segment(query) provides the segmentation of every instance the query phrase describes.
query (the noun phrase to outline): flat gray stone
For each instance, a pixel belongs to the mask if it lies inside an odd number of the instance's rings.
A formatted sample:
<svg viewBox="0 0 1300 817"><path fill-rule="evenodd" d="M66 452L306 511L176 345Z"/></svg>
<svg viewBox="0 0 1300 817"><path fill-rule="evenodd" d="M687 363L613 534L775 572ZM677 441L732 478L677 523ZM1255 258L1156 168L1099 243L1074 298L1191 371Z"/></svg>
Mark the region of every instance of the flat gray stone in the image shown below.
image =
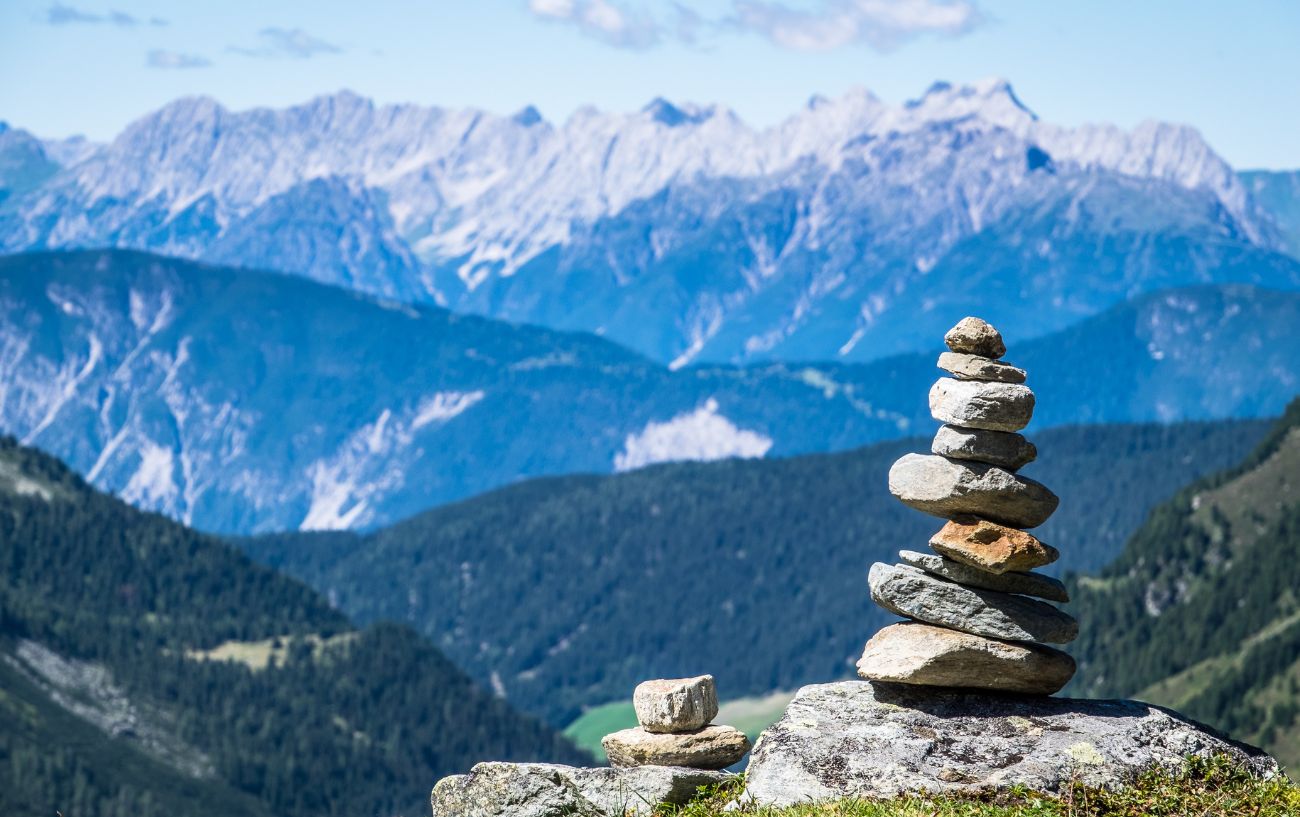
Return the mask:
<svg viewBox="0 0 1300 817"><path fill-rule="evenodd" d="M1070 601L1068 591L1063 582L1041 573L1012 571L996 574L939 555L903 550L898 554L903 563L922 570L930 574L971 587L1036 597L1063 603Z"/></svg>
<svg viewBox="0 0 1300 817"><path fill-rule="evenodd" d="M1034 444L1018 433L965 428L944 424L937 432L932 443L931 451L935 454L955 459L980 462L1015 471L1036 459L1037 450Z"/></svg>
<svg viewBox="0 0 1300 817"><path fill-rule="evenodd" d="M944 335L945 343L952 352L967 353L992 358L1000 358L1007 350L1002 336L992 325L977 317L965 317Z"/></svg>
<svg viewBox="0 0 1300 817"><path fill-rule="evenodd" d="M601 741L612 767L624 767L651 765L720 770L739 762L750 749L750 742L746 735L733 727L722 725L710 725L692 732L669 734L647 732L639 727L619 731L605 736Z"/></svg>
<svg viewBox="0 0 1300 817"><path fill-rule="evenodd" d="M929 405L932 417L941 422L963 427L1016 433L1031 421L1035 403L1034 393L1022 384L988 382L939 378L929 392Z"/></svg>
<svg viewBox="0 0 1300 817"><path fill-rule="evenodd" d="M719 706L715 683L712 675L704 675L692 678L653 680L641 683L635 689L633 699L635 712L640 726L648 732L657 733L687 732L697 730L710 723L717 714Z"/></svg>
<svg viewBox="0 0 1300 817"><path fill-rule="evenodd" d="M907 622L885 627L868 641L858 665L858 675L868 680L932 686L974 688L1030 694L1052 694L1066 685L1076 672L1075 660L1064 652L1040 645L1006 642L921 623Z"/></svg>
<svg viewBox="0 0 1300 817"><path fill-rule="evenodd" d="M940 355L936 365L960 380L973 380L1012 383L1025 383L1027 371L991 358L960 352L945 352Z"/></svg>
<svg viewBox="0 0 1300 817"><path fill-rule="evenodd" d="M1022 596L967 587L931 575L907 565L890 565L878 562L872 565L869 574L871 598L882 607L901 616L993 639L1058 643L1068 643L1078 636L1078 623L1074 618L1045 602Z"/></svg>
<svg viewBox="0 0 1300 817"><path fill-rule="evenodd" d="M781 719L762 735L747 767L747 800L763 806L783 806L849 798L880 799L924 792L939 795L980 794L1019 786L1049 794L1060 794L1075 778L1087 786L1119 788L1153 766L1180 769L1188 756L1226 755L1250 773L1263 778L1282 774L1276 761L1261 750L1232 741L1173 712L1136 701L1075 699L1011 695L859 681L847 681L801 688Z"/></svg>
<svg viewBox="0 0 1300 817"><path fill-rule="evenodd" d="M694 769L647 766L624 769L606 768L579 768L552 764L478 763L468 774L451 776L438 782L431 795L432 817L609 817L629 815L650 815L659 804L681 805L693 798L700 787L721 783L730 776L724 773Z"/></svg>
<svg viewBox="0 0 1300 817"><path fill-rule="evenodd" d="M1016 528L1033 528L1045 522L1056 509L1059 499L1049 489L1037 482L997 467L980 463L964 462L933 455L907 454L895 462L889 473L889 490L896 498L915 509L947 519L970 516L980 517Z"/></svg>

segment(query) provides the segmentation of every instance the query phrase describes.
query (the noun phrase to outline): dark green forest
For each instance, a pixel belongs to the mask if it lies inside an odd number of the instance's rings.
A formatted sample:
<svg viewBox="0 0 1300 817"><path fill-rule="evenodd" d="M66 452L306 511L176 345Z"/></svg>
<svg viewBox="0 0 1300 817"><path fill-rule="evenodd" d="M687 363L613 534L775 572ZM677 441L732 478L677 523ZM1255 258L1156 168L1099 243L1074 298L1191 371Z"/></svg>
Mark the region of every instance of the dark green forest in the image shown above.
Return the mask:
<svg viewBox="0 0 1300 817"><path fill-rule="evenodd" d="M540 759L576 763L589 759L556 733L482 690L416 633L402 625L380 624L357 631L314 590L253 562L223 541L98 493L56 460L4 438L0 440L0 765L0 813L76 816L197 814L338 815L424 813L433 782L483 759ZM233 644L237 655L263 653L266 663L203 659L202 652Z"/></svg>
<svg viewBox="0 0 1300 817"><path fill-rule="evenodd" d="M1260 742L1293 769L1300 765L1300 535L1300 403L1298 399L1254 452L1237 466L1195 482L1155 509L1118 558L1096 577L1073 577L1070 582L1081 619L1081 635L1073 649L1082 669L1072 688L1076 694L1134 696L1173 707L1241 738Z"/></svg>
<svg viewBox="0 0 1300 817"><path fill-rule="evenodd" d="M887 494L886 470L902 452L928 449L929 440L910 439L837 454L778 459L662 465L620 475L538 479L436 509L375 533L282 534L239 541L253 557L300 577L338 601L339 607L359 621L409 620L460 666L482 681L501 685L513 703L558 725L568 724L588 706L625 699L640 679L713 673L724 697L749 695L850 676L865 640L890 617L869 599L865 576L873 560L895 560L899 548L922 549L940 522L908 509ZM1192 479L1238 462L1268 429L1263 421L1052 428L1034 436L1041 460L1024 470L1061 494L1061 510L1037 532L1063 552L1060 569L1096 570L1113 558L1150 509Z"/></svg>

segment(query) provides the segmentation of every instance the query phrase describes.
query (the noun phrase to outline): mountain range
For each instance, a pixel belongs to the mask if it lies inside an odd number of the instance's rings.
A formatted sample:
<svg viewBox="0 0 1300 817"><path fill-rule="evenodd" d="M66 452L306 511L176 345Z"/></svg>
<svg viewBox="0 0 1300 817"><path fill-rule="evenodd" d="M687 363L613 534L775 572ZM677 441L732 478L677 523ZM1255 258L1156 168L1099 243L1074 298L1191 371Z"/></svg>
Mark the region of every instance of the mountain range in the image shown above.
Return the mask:
<svg viewBox="0 0 1300 817"><path fill-rule="evenodd" d="M325 598L294 580L255 564L226 543L98 492L50 456L3 437L0 441L0 778L0 811L6 814L62 814L113 817L417 814L427 810L431 781L466 770L484 757L580 763L591 759L549 728L480 688L410 628L388 623L356 629Z"/></svg>
<svg viewBox="0 0 1300 817"><path fill-rule="evenodd" d="M100 487L139 505L211 531L247 533L271 530L372 527L521 479L550 474L625 471L662 461L787 455L846 449L930 427L925 395L937 374L932 354L905 355L868 364L778 364L668 368L600 338L453 314L437 306L400 304L289 276L217 267L127 251L30 253L0 258L0 429L62 457ZM1120 305L1063 332L1012 346L1012 361L1028 367L1039 399L1038 425L1265 416L1279 411L1300 388L1300 293L1263 291L1247 286L1205 286L1157 292Z"/></svg>
<svg viewBox="0 0 1300 817"><path fill-rule="evenodd" d="M640 679L713 673L728 696L752 696L850 676L866 638L891 617L869 599L865 574L873 560L894 560L898 548L923 549L940 522L904 507L887 493L887 470L903 452L927 450L929 439L910 438L838 454L654 466L626 474L536 479L436 509L371 533L335 532L269 534L235 542L255 559L307 581L358 621L403 621L415 626L460 666L517 706L564 727L590 706L625 700ZM1269 423L1253 420L1174 424L1075 426L1033 433L1041 455L1025 472L1060 492L1061 510L1036 532L1063 553L1056 570L1096 571L1113 559L1150 510L1192 479L1238 462L1265 432Z"/></svg>
<svg viewBox="0 0 1300 817"><path fill-rule="evenodd" d="M109 144L44 143L13 128L0 135L0 250L121 247L296 274L395 300L436 303L464 312L600 334L662 363L830 360L865 361L922 348L963 314L980 313L1020 339L1053 332L1144 292L1190 284L1243 283L1294 290L1300 280L1286 198L1241 179L1192 128L1151 122L1127 132L1111 126L1060 127L1040 121L1002 80L960 86L937 83L919 98L895 107L860 89L837 99L816 98L776 126L755 130L725 108L654 101L641 111L620 115L584 108L557 126L529 108L507 117L470 109L377 104L345 91L282 110L229 111L208 98L183 98L136 121Z"/></svg>

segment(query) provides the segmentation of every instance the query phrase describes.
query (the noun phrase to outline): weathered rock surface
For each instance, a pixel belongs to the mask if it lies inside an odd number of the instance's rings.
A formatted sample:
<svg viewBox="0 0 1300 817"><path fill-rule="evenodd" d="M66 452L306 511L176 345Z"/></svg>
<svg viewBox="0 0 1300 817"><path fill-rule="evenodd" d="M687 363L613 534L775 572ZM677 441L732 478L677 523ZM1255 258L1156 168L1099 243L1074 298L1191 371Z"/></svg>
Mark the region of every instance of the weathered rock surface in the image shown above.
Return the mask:
<svg viewBox="0 0 1300 817"><path fill-rule="evenodd" d="M645 731L655 733L687 732L699 729L710 723L717 714L719 706L715 683L711 674L692 678L644 681L635 688L633 699L638 722Z"/></svg>
<svg viewBox="0 0 1300 817"><path fill-rule="evenodd" d="M1034 393L1025 385L939 378L929 391L929 405L932 417L941 422L963 427L1009 432L1016 432L1028 425L1032 417L1035 401Z"/></svg>
<svg viewBox="0 0 1300 817"><path fill-rule="evenodd" d="M984 320L976 317L965 317L944 335L944 339L948 348L954 352L967 353L992 358L1000 358L1006 351L1005 343L1000 333Z"/></svg>
<svg viewBox="0 0 1300 817"><path fill-rule="evenodd" d="M678 805L690 801L699 787L719 783L728 777L725 773L690 769L648 766L625 769L603 768L579 768L549 764L522 764L489 762L476 765L468 774L448 777L438 782L431 795L432 817L610 817L628 814L649 815L655 806L662 803Z"/></svg>
<svg viewBox="0 0 1300 817"><path fill-rule="evenodd" d="M949 558L995 574L1011 571L1024 571L1054 563L1059 557L1059 551L1026 532L985 520L950 520L929 541L930 546L939 553Z"/></svg>
<svg viewBox="0 0 1300 817"><path fill-rule="evenodd" d="M1005 642L925 624L910 622L887 626L870 639L857 666L859 676L869 680L934 686L976 688L1031 694L1051 694L1062 688L1075 674L1075 660L1064 652L1039 645Z"/></svg>
<svg viewBox="0 0 1300 817"><path fill-rule="evenodd" d="M885 798L924 791L937 794L975 793L1020 786L1046 793L1059 793L1074 777L1089 786L1114 787L1125 785L1150 766L1180 767L1187 755L1226 754L1258 777L1280 774L1277 762L1259 749L1235 743L1172 712L1135 701L1070 699L960 691L906 685L848 681L802 688L779 721L764 733L748 764L747 797L760 804L782 806L844 798Z"/></svg>
<svg viewBox="0 0 1300 817"><path fill-rule="evenodd" d="M874 563L869 572L869 582L872 599L883 608L902 616L994 639L1056 643L1067 643L1078 636L1078 623L1074 618L1047 603L1023 596L966 587L931 575L910 566Z"/></svg>
<svg viewBox="0 0 1300 817"><path fill-rule="evenodd" d="M730 726L710 725L696 731L676 734L658 734L648 732L638 727L613 733L604 737L602 743L611 765L617 767L627 767L647 765L672 766L714 770L723 769L741 760L750 748L750 742L745 734Z"/></svg>
<svg viewBox="0 0 1300 817"><path fill-rule="evenodd" d="M1011 383L1024 383L1026 379L1026 371L997 360L977 355L957 352L943 352L938 359L937 366L961 380L975 380Z"/></svg>
<svg viewBox="0 0 1300 817"><path fill-rule="evenodd" d="M939 555L903 550L898 554L902 562L936 576L977 588L1037 597L1061 603L1069 601L1068 590L1062 582L1050 576L1037 573L1012 571L996 574Z"/></svg>
<svg viewBox="0 0 1300 817"><path fill-rule="evenodd" d="M980 463L964 462L933 455L907 454L895 462L889 471L889 490L896 498L915 509L948 519L965 516L978 516L1019 528L1033 528L1045 522L1056 509L1059 499L1048 488L1033 480L1018 476L1001 468Z"/></svg>
<svg viewBox="0 0 1300 817"><path fill-rule="evenodd" d="M1037 458L1037 450L1034 444L1018 433L964 428L943 424L935 435L931 449L932 453L954 459L976 461L1015 471Z"/></svg>

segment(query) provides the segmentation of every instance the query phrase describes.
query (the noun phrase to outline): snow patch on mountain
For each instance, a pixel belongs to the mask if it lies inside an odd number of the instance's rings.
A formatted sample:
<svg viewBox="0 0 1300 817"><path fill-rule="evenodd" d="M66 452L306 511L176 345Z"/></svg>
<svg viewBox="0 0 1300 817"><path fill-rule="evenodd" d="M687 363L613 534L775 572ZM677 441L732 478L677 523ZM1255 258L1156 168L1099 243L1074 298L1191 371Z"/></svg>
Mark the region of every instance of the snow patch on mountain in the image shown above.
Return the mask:
<svg viewBox="0 0 1300 817"><path fill-rule="evenodd" d="M141 442L138 450L139 466L122 493L122 498L128 502L152 508L165 507L176 498L179 491L174 476L176 465L173 450L146 439Z"/></svg>
<svg viewBox="0 0 1300 817"><path fill-rule="evenodd" d="M444 422L461 414L483 399L486 393L482 389L469 392L451 391L437 393L423 400L420 404L410 424L411 430L416 430L435 422Z"/></svg>
<svg viewBox="0 0 1300 817"><path fill-rule="evenodd" d="M622 450L614 456L615 471L628 471L655 463L692 460L705 461L732 458L762 458L771 448L774 440L758 432L739 428L729 419L720 413L717 401L711 398L693 412L680 414L667 421L649 423L640 431L627 436Z"/></svg>

